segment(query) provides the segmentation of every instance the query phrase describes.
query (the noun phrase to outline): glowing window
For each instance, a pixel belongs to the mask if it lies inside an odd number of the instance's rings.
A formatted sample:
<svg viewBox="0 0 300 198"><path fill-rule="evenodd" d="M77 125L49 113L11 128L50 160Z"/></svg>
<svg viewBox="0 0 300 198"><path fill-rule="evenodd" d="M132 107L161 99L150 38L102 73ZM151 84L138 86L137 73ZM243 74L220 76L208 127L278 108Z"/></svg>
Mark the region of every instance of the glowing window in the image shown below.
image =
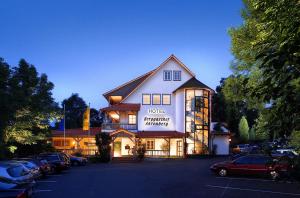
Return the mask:
<svg viewBox="0 0 300 198"><path fill-rule="evenodd" d="M171 95L169 94L163 94L162 97L162 104L165 105L171 105Z"/></svg>
<svg viewBox="0 0 300 198"><path fill-rule="evenodd" d="M155 144L154 140L147 140L146 145L146 150L154 150L155 148Z"/></svg>
<svg viewBox="0 0 300 198"><path fill-rule="evenodd" d="M131 124L136 124L136 115L130 114L132 115L128 115L128 123Z"/></svg>
<svg viewBox="0 0 300 198"><path fill-rule="evenodd" d="M159 94L152 94L152 104L155 105L160 105L161 103L161 95Z"/></svg>
<svg viewBox="0 0 300 198"><path fill-rule="evenodd" d="M142 104L145 105L150 105L151 103L151 95L149 94L143 94L142 99Z"/></svg>

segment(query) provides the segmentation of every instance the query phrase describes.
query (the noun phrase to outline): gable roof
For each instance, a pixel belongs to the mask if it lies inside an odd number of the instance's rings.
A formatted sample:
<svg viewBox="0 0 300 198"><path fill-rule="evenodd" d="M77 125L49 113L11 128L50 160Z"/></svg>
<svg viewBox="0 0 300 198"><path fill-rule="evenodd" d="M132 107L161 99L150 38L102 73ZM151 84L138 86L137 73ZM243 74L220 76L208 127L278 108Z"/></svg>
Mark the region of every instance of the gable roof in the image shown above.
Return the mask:
<svg viewBox="0 0 300 198"><path fill-rule="evenodd" d="M122 96L122 98L121 102L122 102L136 90L148 79L152 76L159 71L159 69L163 67L168 61L173 60L179 64L182 67L193 77L195 77L195 74L177 58L175 55L171 54L166 60L155 69L145 74L120 86L114 89L103 94L103 95L108 101L110 95L111 96Z"/></svg>
<svg viewBox="0 0 300 198"><path fill-rule="evenodd" d="M151 71L134 79L114 89L103 94L103 95L108 101L109 97L110 96L122 96L122 98L124 98L130 93L140 84L150 76L154 70Z"/></svg>
<svg viewBox="0 0 300 198"><path fill-rule="evenodd" d="M200 81L194 77L192 78L191 79L187 81L175 90L174 89L173 93L180 89L187 88L201 88L208 89L214 92L213 89L212 89Z"/></svg>

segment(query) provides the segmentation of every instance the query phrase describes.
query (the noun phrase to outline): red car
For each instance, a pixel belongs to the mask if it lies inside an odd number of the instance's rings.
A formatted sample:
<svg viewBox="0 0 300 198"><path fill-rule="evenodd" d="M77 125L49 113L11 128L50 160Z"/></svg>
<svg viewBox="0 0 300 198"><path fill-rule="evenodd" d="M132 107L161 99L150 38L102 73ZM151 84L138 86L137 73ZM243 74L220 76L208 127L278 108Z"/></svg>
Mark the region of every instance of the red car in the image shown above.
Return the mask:
<svg viewBox="0 0 300 198"><path fill-rule="evenodd" d="M212 171L222 177L224 177L228 175L228 174L251 175L268 176L272 178L273 179L277 179L281 173L289 170L289 164L287 163L278 163L278 161L274 160L272 157L264 155L246 155L248 156L243 156L239 158L232 161L226 161L219 163L214 164L210 167L211 171Z"/></svg>

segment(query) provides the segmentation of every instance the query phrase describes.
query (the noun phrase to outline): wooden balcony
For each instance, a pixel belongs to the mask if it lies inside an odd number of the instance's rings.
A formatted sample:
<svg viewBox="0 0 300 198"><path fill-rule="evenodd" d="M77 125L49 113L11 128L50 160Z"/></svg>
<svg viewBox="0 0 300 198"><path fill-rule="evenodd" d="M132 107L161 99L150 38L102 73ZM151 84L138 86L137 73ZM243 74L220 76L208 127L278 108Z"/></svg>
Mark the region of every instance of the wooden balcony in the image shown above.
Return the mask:
<svg viewBox="0 0 300 198"><path fill-rule="evenodd" d="M102 126L102 131L104 132L108 132L116 130L121 129L121 128L127 130L137 130L137 124L133 124L121 123L103 123Z"/></svg>

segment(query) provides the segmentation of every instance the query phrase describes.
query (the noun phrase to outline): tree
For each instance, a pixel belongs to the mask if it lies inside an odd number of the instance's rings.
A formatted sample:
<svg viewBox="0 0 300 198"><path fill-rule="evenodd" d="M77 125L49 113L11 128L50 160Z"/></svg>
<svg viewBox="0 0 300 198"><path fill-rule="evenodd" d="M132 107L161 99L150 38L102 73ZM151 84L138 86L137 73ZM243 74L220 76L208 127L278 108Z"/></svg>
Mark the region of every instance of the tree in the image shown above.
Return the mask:
<svg viewBox="0 0 300 198"><path fill-rule="evenodd" d="M246 142L249 140L249 128L247 120L245 117L246 116L243 116L240 121L239 126L239 132L241 141Z"/></svg>
<svg viewBox="0 0 300 198"><path fill-rule="evenodd" d="M224 89L226 88L225 81L226 83L229 77L226 79L221 79L220 84L216 89L216 93L213 96L212 104L213 108L212 114L214 123L215 122L225 122L228 124L228 128L232 133L239 134L239 132L238 128L239 122L243 115L245 115L248 119L248 123L251 128L255 123L256 118L257 120L258 114L258 109L252 108L250 108L248 103L246 101L238 99L234 99L233 97L226 97L227 94L231 94L230 91Z"/></svg>
<svg viewBox="0 0 300 198"><path fill-rule="evenodd" d="M256 139L255 134L256 136L255 132L256 134L255 129L256 128L252 127L249 132L249 140L251 141L255 141Z"/></svg>
<svg viewBox="0 0 300 198"><path fill-rule="evenodd" d="M107 133L102 132L102 133L97 134L95 138L96 138L96 145L97 145L100 157L100 161L105 162L111 161L110 160L110 155L111 149L110 145L112 141L111 136Z"/></svg>
<svg viewBox="0 0 300 198"><path fill-rule="evenodd" d="M90 123L91 127L100 127L102 123L103 120L102 119L103 116L100 115L101 113L95 109L93 108L91 108L90 111Z"/></svg>
<svg viewBox="0 0 300 198"><path fill-rule="evenodd" d="M47 136L51 133L49 128L51 120L59 117L57 103L55 103L51 92L54 86L53 83L49 82L46 75L42 74L39 76L34 66L28 63L23 59L21 59L17 67L12 68L1 59L0 62L0 68L1 78L0 82L1 106L0 104L1 112L1 125L0 129L1 131L3 144L12 151L14 151L18 148L17 145L32 145L38 142L46 144ZM18 152L22 152L21 150L17 150Z"/></svg>
<svg viewBox="0 0 300 198"><path fill-rule="evenodd" d="M300 52L300 35L299 31L300 23L300 5L298 0L276 0L272 1L264 0L244 0L245 7L242 12L242 16L244 20L243 24L239 27L233 28L229 31L232 41L232 45L231 49L235 58L231 66L233 73L232 77L227 79L225 83L225 97L231 100L244 100L248 105L253 106L261 111L260 113L264 114L264 119L257 119L258 122L262 121L269 124L257 123L258 126L264 126L267 131L258 130L257 133L274 133L273 137L278 136L283 137L287 136L294 130L299 130L300 126L299 118L300 118ZM268 108L265 112L266 105Z"/></svg>
<svg viewBox="0 0 300 198"><path fill-rule="evenodd" d="M269 121L268 123L268 118L265 117L268 115L264 114L261 114L258 119L257 121L257 125L255 126L256 134L256 140L263 141L268 140L269 138L270 133L269 129L271 128Z"/></svg>
<svg viewBox="0 0 300 198"><path fill-rule="evenodd" d="M87 106L84 100L76 93L77 94L73 94L68 98L64 100L63 99L62 106L66 105L65 106L65 119L66 127L67 129L76 128L82 128L83 120L83 115L87 107Z"/></svg>
<svg viewBox="0 0 300 198"><path fill-rule="evenodd" d="M300 131L293 131L290 138L290 146L294 147L299 153L300 151Z"/></svg>

